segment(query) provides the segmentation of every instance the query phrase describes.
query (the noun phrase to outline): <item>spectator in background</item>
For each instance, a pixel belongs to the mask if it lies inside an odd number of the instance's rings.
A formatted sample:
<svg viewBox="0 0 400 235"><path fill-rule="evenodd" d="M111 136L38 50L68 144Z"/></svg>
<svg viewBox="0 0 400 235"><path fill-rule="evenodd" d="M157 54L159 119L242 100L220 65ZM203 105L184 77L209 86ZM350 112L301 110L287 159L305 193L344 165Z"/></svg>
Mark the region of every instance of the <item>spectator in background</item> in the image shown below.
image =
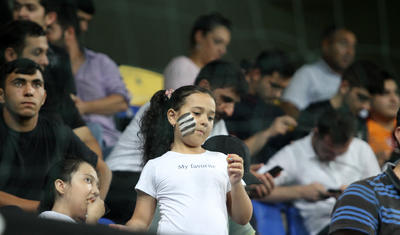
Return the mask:
<svg viewBox="0 0 400 235"><path fill-rule="evenodd" d="M294 69L286 54L279 50L262 51L258 56L254 65L247 74L247 79L249 86L249 92L236 106L232 117L227 118L227 126L230 134L232 134L243 140L249 148L251 156L262 159L261 162L265 162L268 150L262 151L270 139L275 136L286 133L290 128L294 128L297 124L293 118L285 114L276 103L279 102L282 92L289 82L294 71Z"/></svg>
<svg viewBox="0 0 400 235"><path fill-rule="evenodd" d="M95 8L93 0L76 0L77 14L79 22L80 30L83 34L87 32L89 28L89 24L93 17L95 13Z"/></svg>
<svg viewBox="0 0 400 235"><path fill-rule="evenodd" d="M329 234L336 235L353 235L372 234L376 235L391 234L399 234L400 228L398 213L400 206L399 200L400 196L400 160L394 164L390 164L384 172L376 176L361 180L350 185L339 198L336 203L332 213ZM399 147L400 135L400 112L397 112L397 123L394 132L395 141Z"/></svg>
<svg viewBox="0 0 400 235"><path fill-rule="evenodd" d="M368 142L375 153L381 167L384 163L389 160L393 151L395 146L395 142L392 134L395 128L396 123L396 113L400 106L400 100L397 82L392 76L385 72L382 77L383 83L383 91L372 95L371 100L371 106L370 115L367 120L367 130Z"/></svg>
<svg viewBox="0 0 400 235"><path fill-rule="evenodd" d="M47 43L46 34L42 27L39 25L37 23L25 20L18 20L16 21L9 22L2 27L1 26L0 39L0 64L6 63L21 57L33 60L40 66L43 71L49 64L47 53L49 47Z"/></svg>
<svg viewBox="0 0 400 235"><path fill-rule="evenodd" d="M128 108L130 97L120 75L118 67L114 61L104 54L93 51L83 47L79 41L80 30L78 24L78 19L76 13L76 8L71 5L64 5L57 14L57 19L52 26L52 30L48 35L49 41L62 47L65 47L69 54L73 73L75 77L75 83L77 90L77 96L71 95L79 112L83 115L84 119L98 140L103 150L103 155L106 157L119 138L120 132L116 129L113 117L117 112L124 111Z"/></svg>
<svg viewBox="0 0 400 235"><path fill-rule="evenodd" d="M327 111L320 116L315 129L308 136L296 141L285 147L273 156L266 165L260 168L259 172L263 173L268 170L277 165L281 166L284 169L279 176L274 179L276 185L271 194L263 200L273 202L293 201L295 206L299 211L304 220L305 226L311 235L327 233L326 229L329 224L330 214L333 208L335 202L335 198L338 194L330 193L327 189L343 190L351 183L357 180L374 175L380 172L379 165L373 152L367 143L359 139L354 137L355 125L355 120L351 115L337 111Z"/></svg>
<svg viewBox="0 0 400 235"><path fill-rule="evenodd" d="M204 15L197 18L191 31L190 38L190 52L189 56L178 56L168 63L164 71L164 87L167 89L175 89L185 85L192 85L201 68L211 61L222 58L221 57L225 54L231 38L231 22L218 13L213 13Z"/></svg>
<svg viewBox="0 0 400 235"><path fill-rule="evenodd" d="M94 152L90 151L73 133L71 129L60 122L48 118L39 114L39 110L46 100L46 94L42 71L38 65L29 59L17 59L2 65L0 71L0 102L2 106L0 114L0 206L16 205L25 210L32 211L36 210L42 195L45 176L50 166L63 158L66 154L76 156L89 162L99 170L99 163ZM99 190L107 192L108 186Z"/></svg>
<svg viewBox="0 0 400 235"><path fill-rule="evenodd" d="M295 131L294 138L300 138L309 134L309 133L315 126L320 115L327 110L340 110L344 112L349 113L357 119L358 123L356 133L357 137L367 141L366 118L370 109L371 101L371 97L375 94L381 94L383 91L383 77L380 68L371 62L367 61L357 61L350 66L344 73L337 93L332 98L310 104L305 110L301 111L298 120L298 127Z"/></svg>
<svg viewBox="0 0 400 235"><path fill-rule="evenodd" d="M46 53L49 47L47 41L43 28L35 22L23 20L17 20L4 25L0 31L0 63L8 62L20 58L25 58L30 59L40 65L42 69L45 69L44 79L47 98L40 111L41 115L45 115L49 118L53 119L57 119L63 122L72 129L77 136L93 151L98 155L99 171L102 186L101 197L105 198L111 179L111 172L105 163L102 159L102 153L100 147L83 120L70 97L70 94L65 92L63 85L63 81L54 78L55 74L48 71L48 67L49 61Z"/></svg>
<svg viewBox="0 0 400 235"><path fill-rule="evenodd" d="M327 29L322 36L321 48L322 52L322 58L315 63L304 65L298 70L296 72L288 87L284 91L282 99L285 101L282 105L286 112L290 115L297 117L299 112L307 107L311 103L331 98L337 91L339 87L341 79L341 76L347 67L350 66L354 59L355 54L356 38L353 32L345 28L339 28L334 26Z"/></svg>
<svg viewBox="0 0 400 235"><path fill-rule="evenodd" d="M47 55L49 59L49 65L46 71L46 77L50 77L53 78L47 81L46 85L55 88L50 91L56 90L55 94L58 95L49 100L59 104L58 94L69 94L71 93L76 94L76 90L70 64L68 53L62 48L49 43L49 49ZM51 26L57 18L57 11L59 11L62 4L63 0L14 0L13 11L13 16L14 20L27 20L32 21L40 25L47 33L53 31Z"/></svg>

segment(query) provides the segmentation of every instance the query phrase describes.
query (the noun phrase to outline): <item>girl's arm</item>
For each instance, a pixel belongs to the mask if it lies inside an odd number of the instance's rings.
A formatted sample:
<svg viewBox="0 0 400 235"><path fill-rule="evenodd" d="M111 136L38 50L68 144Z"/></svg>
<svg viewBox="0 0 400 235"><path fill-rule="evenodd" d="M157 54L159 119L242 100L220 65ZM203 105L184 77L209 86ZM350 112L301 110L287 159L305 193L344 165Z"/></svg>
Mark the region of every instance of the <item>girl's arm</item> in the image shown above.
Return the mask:
<svg viewBox="0 0 400 235"><path fill-rule="evenodd" d="M133 215L129 221L125 224L129 227L129 229L137 231L137 230L142 231L143 231L147 230L150 225L153 218L156 206L156 199L149 195L143 192L138 190L138 195L135 210Z"/></svg>
<svg viewBox="0 0 400 235"><path fill-rule="evenodd" d="M227 204L228 212L232 219L234 221L239 224L245 225L250 221L252 214L252 205L243 185L242 186L241 180L243 176L243 159L235 154L228 154L228 174L230 179L231 187L231 191L227 195Z"/></svg>

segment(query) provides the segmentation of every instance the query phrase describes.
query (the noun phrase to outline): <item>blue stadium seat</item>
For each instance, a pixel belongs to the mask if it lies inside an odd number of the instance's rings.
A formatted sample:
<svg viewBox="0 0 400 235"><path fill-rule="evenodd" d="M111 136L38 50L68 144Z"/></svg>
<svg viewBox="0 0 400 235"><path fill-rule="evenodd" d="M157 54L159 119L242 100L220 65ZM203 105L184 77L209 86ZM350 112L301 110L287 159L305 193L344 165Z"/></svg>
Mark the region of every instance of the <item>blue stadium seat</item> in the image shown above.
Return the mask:
<svg viewBox="0 0 400 235"><path fill-rule="evenodd" d="M303 223L302 217L300 216L299 211L295 207L288 203L268 203L252 200L253 208L253 212L256 220L257 226L256 231L261 235L267 235L271 234L276 235L309 235ZM285 218L286 222L282 219Z"/></svg>

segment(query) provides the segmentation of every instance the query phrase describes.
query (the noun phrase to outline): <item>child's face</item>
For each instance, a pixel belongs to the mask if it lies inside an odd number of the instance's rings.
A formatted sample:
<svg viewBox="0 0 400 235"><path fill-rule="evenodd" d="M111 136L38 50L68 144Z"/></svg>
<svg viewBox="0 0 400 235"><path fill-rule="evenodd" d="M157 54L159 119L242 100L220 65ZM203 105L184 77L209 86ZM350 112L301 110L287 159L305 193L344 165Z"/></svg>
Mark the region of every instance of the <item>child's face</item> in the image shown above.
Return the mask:
<svg viewBox="0 0 400 235"><path fill-rule="evenodd" d="M86 217L88 204L94 202L99 196L99 191L98 186L99 182L96 171L92 166L87 163L82 163L79 167L77 171L72 174L71 181L66 190L65 197L70 211L70 215L74 220L79 221L85 221Z"/></svg>
<svg viewBox="0 0 400 235"><path fill-rule="evenodd" d="M175 126L175 141L177 138L186 145L188 145L191 147L196 147L201 146L205 140L209 135L213 127L215 114L215 104L214 99L207 94L203 93L194 93L186 98L185 103L181 108L176 114L176 120L183 115L189 113L194 119L194 126L191 132L182 132L179 126L179 121Z"/></svg>

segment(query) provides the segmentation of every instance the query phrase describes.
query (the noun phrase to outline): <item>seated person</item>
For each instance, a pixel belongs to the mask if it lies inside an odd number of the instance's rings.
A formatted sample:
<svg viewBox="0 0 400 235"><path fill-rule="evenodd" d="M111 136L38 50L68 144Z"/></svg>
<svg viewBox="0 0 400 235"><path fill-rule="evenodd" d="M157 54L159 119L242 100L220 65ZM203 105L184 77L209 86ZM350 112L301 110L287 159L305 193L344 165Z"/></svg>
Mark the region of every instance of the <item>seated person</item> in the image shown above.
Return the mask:
<svg viewBox="0 0 400 235"><path fill-rule="evenodd" d="M299 211L304 220L305 226L311 235L319 234L323 229L328 226L331 212L335 202L334 194L330 193L327 189L343 190L348 185L353 182L379 173L380 169L377 160L368 144L360 139L354 137L355 121L351 115L335 111L328 111L321 115L314 131L307 136L290 144L282 149L272 157L266 165L260 168L259 172L262 173L278 165L284 169L281 173L275 180L276 186L269 196L265 197L263 200L269 202L276 202L293 201L295 206Z"/></svg>
<svg viewBox="0 0 400 235"><path fill-rule="evenodd" d="M343 73L353 62L356 50L356 37L354 33L346 28L331 26L326 29L322 36L321 47L322 56L319 60L311 64L306 64L296 71L290 83L284 92L282 98L285 102L282 103L285 110L288 114L297 118L299 111L303 110L311 103L323 100L330 99L338 90L341 80L341 76Z"/></svg>
<svg viewBox="0 0 400 235"><path fill-rule="evenodd" d="M395 128L396 113L400 106L400 100L397 82L393 77L386 73L384 73L384 88L383 92L372 95L371 100L371 104L370 115L367 120L367 130L368 142L375 153L381 166L390 159L395 146L395 142L392 134Z"/></svg>
<svg viewBox="0 0 400 235"><path fill-rule="evenodd" d="M192 28L190 38L190 51L189 56L179 56L174 58L169 62L164 71L164 87L167 89L176 89L182 86L195 84L194 82L201 68L210 62L221 58L226 53L231 37L231 22L218 13L212 13L199 16L196 20Z"/></svg>
<svg viewBox="0 0 400 235"><path fill-rule="evenodd" d="M51 119L58 119L71 128L78 137L93 151L98 155L99 172L102 185L102 198L105 198L106 192L111 180L111 172L105 163L102 159L102 153L100 147L83 120L70 96L71 91L67 87L67 83L69 76L63 77L59 77L55 71L58 71L57 67L49 65L49 60L46 53L49 47L46 37L46 33L42 27L33 21L21 20L15 20L5 25L0 30L0 64L20 58L25 58L30 59L40 65L44 71L44 76L46 95L46 101L40 110L40 115L44 115ZM60 60L58 64L64 64ZM60 72L62 75L66 72Z"/></svg>
<svg viewBox="0 0 400 235"><path fill-rule="evenodd" d="M297 139L306 136L315 126L320 115L327 110L339 110L351 114L358 121L357 125L356 136L364 140L367 139L365 120L367 114L370 108L372 95L383 92L383 78L380 68L376 65L368 61L357 61L350 66L343 74L341 83L337 93L332 98L310 104L305 110L301 111L297 121L298 121L298 128L294 131L293 138Z"/></svg>
<svg viewBox="0 0 400 235"><path fill-rule="evenodd" d="M84 160L71 157L65 157L65 159L53 165L50 169L46 177L46 182L44 186L44 195L39 205L40 218L63 220L69 222L82 222L96 224L98 220L105 212L104 201L99 198L99 180L94 166Z"/></svg>
<svg viewBox="0 0 400 235"><path fill-rule="evenodd" d="M400 210L400 205L399 201L400 195L400 161L393 165L390 165L383 173L351 184L343 193L336 203L332 213L329 234L336 235L345 235L372 234L376 235L391 234L400 234L400 226L398 214ZM397 122L394 135L398 144L400 140L400 113L397 111Z"/></svg>
<svg viewBox="0 0 400 235"><path fill-rule="evenodd" d="M77 96L71 95L79 112L83 115L84 119L95 136L98 140L103 150L104 158L106 157L119 138L120 133L116 128L113 115L127 109L130 99L129 94L123 82L117 65L107 56L101 53L95 52L83 47L78 40L80 31L78 24L78 19L76 13L76 8L72 5L66 5L59 9L57 13L57 19L52 25L52 29L48 34L49 41L59 46L65 47L69 54L73 73L75 77L75 83L77 91ZM68 35L66 38L62 35Z"/></svg>
<svg viewBox="0 0 400 235"><path fill-rule="evenodd" d="M249 148L253 161L264 162L280 147L272 147L270 140L274 137L284 134L289 130L297 125L295 120L291 117L285 114L278 104L283 90L289 82L294 71L294 69L289 59L285 53L279 50L270 50L261 52L256 59L255 63L246 75L246 79L249 85L249 92L236 106L233 115L227 118L227 127L230 134L234 135L243 140Z"/></svg>
<svg viewBox="0 0 400 235"><path fill-rule="evenodd" d="M77 9L77 14L79 21L80 32L85 33L89 30L89 25L93 18L95 14L95 6L93 0L75 0L75 2Z"/></svg>
<svg viewBox="0 0 400 235"><path fill-rule="evenodd" d="M66 153L77 156L89 162L99 168L97 157L73 132L70 128L59 122L39 115L39 110L46 100L46 94L42 71L39 65L28 59L18 59L7 63L0 67L0 102L2 106L0 114L0 206L14 205L29 211L35 211L41 198L43 184L46 172L53 163L62 159Z"/></svg>

